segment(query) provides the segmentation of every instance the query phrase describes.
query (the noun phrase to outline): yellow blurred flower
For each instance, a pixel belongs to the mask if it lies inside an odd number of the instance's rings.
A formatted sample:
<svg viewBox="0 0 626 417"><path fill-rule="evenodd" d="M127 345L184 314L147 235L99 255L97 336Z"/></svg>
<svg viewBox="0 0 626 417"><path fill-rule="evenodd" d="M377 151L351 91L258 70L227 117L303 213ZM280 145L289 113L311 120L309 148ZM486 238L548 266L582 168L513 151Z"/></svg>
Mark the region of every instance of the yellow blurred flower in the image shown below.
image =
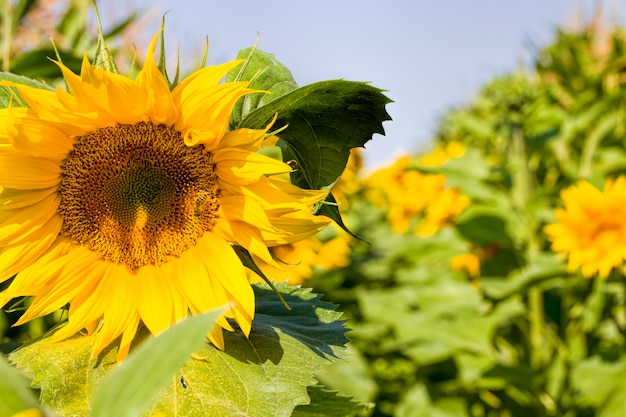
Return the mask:
<svg viewBox="0 0 626 417"><path fill-rule="evenodd" d="M445 145L438 145L432 152L421 157L419 161L422 165L430 167L437 167L442 166L451 159L459 158L465 153L466 147L461 143L453 141Z"/></svg>
<svg viewBox="0 0 626 417"><path fill-rule="evenodd" d="M575 186L564 189L560 194L565 206L554 211L558 222L546 226L544 230L552 242L552 251L568 254L568 269L573 272L580 268L581 273L586 277L592 277L597 273L602 277L608 276L612 268L621 266L626 258L626 190L626 177L621 176L616 179L607 179L602 192L586 181L582 180Z"/></svg>
<svg viewBox="0 0 626 417"><path fill-rule="evenodd" d="M271 254L278 260L279 267L271 265L258 258L254 257L256 263L268 279L274 282L287 281L289 285L300 285L307 279L313 276L314 268L328 270L347 266L350 261L350 249L349 242L350 238L346 233L342 234L323 243L316 235L291 244L274 247L270 249ZM255 274L249 273L250 282L260 282L263 280Z"/></svg>
<svg viewBox="0 0 626 417"><path fill-rule="evenodd" d="M363 187L360 179L360 175L363 165L363 160L361 148L352 148L350 154L346 167L340 178L333 187L331 191L337 202L339 204L340 210L347 210L351 197L355 194Z"/></svg>
<svg viewBox="0 0 626 417"><path fill-rule="evenodd" d="M30 409L27 409L12 415L11 417L43 417L44 415L42 411L39 409L34 408Z"/></svg>
<svg viewBox="0 0 626 417"><path fill-rule="evenodd" d="M480 258L474 254L468 253L463 253L452 258L450 262L450 266L452 270L466 273L469 277L474 278L478 277L480 274Z"/></svg>
<svg viewBox="0 0 626 417"><path fill-rule="evenodd" d="M428 236L433 234L449 223L469 206L470 200L455 189L445 187L446 177L441 174L425 174L411 168L412 162L410 157L404 156L395 161L391 166L378 170L365 180L368 199L375 205L388 211L388 219L395 233L403 233L411 229L421 236Z"/></svg>

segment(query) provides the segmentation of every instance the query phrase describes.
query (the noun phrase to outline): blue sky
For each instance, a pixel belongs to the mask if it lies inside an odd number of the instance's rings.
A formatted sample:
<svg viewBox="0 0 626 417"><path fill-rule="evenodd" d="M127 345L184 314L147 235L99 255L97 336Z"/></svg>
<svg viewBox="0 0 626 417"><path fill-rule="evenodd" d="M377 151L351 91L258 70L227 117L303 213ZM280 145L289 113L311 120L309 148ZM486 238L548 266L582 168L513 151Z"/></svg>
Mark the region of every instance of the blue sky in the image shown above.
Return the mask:
<svg viewBox="0 0 626 417"><path fill-rule="evenodd" d="M376 136L366 146L366 165L371 168L385 164L401 153L426 150L440 116L449 108L469 100L485 82L497 75L506 73L532 61L532 45L544 45L551 41L555 26L571 23L577 6L583 6L588 14L594 1L548 0L505 1L501 0L380 1L368 0L319 0L315 1L277 0L231 2L210 0L105 0L100 7L104 21L134 9L142 10L148 39L158 29L161 15L166 12L166 37L171 54L180 44L182 57L187 60L200 59L206 35L210 42L209 63L214 64L233 59L239 49L252 45L260 33L259 48L272 53L289 67L299 85L335 78L369 82L384 90L394 102L387 107L394 121L384 123L387 137ZM189 64L182 67L187 70L194 68Z"/></svg>

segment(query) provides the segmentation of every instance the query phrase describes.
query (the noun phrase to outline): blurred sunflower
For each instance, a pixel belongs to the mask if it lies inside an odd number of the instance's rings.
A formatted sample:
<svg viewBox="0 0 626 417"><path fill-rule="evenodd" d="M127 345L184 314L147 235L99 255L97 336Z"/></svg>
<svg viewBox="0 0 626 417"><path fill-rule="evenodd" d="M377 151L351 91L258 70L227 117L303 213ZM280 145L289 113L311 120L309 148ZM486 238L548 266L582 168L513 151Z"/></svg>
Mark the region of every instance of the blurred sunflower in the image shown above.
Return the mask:
<svg viewBox="0 0 626 417"><path fill-rule="evenodd" d="M410 156L399 157L391 166L376 171L364 181L367 188L368 199L375 205L388 211L387 217L395 233L403 233L411 229L420 236L430 236L449 223L469 206L470 200L456 189L446 187L446 177L441 174L425 174L411 167L412 163Z"/></svg>
<svg viewBox="0 0 626 417"><path fill-rule="evenodd" d="M554 210L558 222L546 226L544 230L552 242L552 250L568 255L568 268L572 273L579 268L584 277L592 277L597 273L602 277L608 276L612 268L621 266L626 258L626 224L623 219L626 218L626 177L621 176L616 179L607 179L602 192L586 181L582 180L576 185L565 189L560 193L565 207Z"/></svg>
<svg viewBox="0 0 626 417"><path fill-rule="evenodd" d="M314 268L328 270L347 266L350 261L350 248L349 244L350 238L347 234L336 231L340 235L323 242L316 235L291 244L278 246L270 248L271 254L283 264L278 268L255 257L256 263L268 279L275 282L287 281L289 285L301 285L307 279L311 278L314 273ZM261 278L249 271L249 278L251 282L262 282Z"/></svg>
<svg viewBox="0 0 626 417"><path fill-rule="evenodd" d="M0 282L17 275L0 297L0 306L18 296L35 296L16 326L69 304L67 323L51 337L59 341L83 330L94 337L92 358L121 335L117 360L124 359L141 320L154 335L186 316L232 303L208 338L218 347L223 348L222 329L233 330L227 318L232 318L248 336L254 313L254 297L243 266L231 245L238 244L269 264L275 264L267 247L292 243L314 234L329 224L329 219L312 215L310 207L325 197L326 192L303 190L274 175L292 171L288 165L257 153L270 127L260 130L242 129L226 131L236 99L258 91L247 88L247 82L219 83L224 74L238 65L240 60L197 70L172 90L154 62L157 35L150 44L145 65L134 80L93 67L85 57L80 76L59 64L71 93L58 88L55 92L13 84L29 107L0 109Z"/></svg>
<svg viewBox="0 0 626 417"><path fill-rule="evenodd" d="M476 289L480 288L480 283L478 279L480 275L480 257L472 253L463 253L453 257L450 261L450 268L454 271L460 272L465 274L469 277L472 284Z"/></svg>
<svg viewBox="0 0 626 417"><path fill-rule="evenodd" d="M439 145L431 152L421 157L419 161L422 165L429 167L439 167L444 165L451 159L459 158L465 154L466 150L465 144L453 141L445 145Z"/></svg>

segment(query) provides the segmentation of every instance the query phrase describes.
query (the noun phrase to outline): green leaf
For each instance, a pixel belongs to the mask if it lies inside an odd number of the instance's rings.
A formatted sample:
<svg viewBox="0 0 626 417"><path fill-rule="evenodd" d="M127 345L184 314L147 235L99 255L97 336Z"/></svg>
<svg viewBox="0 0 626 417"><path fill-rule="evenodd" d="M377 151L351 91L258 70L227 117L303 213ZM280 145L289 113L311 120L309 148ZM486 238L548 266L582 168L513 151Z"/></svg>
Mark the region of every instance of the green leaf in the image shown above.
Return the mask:
<svg viewBox="0 0 626 417"><path fill-rule="evenodd" d="M433 402L429 396L428 389L425 385L418 383L409 389L402 400L397 406L394 415L400 417L468 417L467 405L464 399L460 398L444 398L437 401Z"/></svg>
<svg viewBox="0 0 626 417"><path fill-rule="evenodd" d="M16 74L20 74L26 77L52 81L60 78L62 73L58 66L49 59L57 59L56 51L52 48L42 48L40 49L35 49L21 55L11 62L10 72ZM75 73L79 73L82 63L82 57L73 54L65 50L58 50L59 56L63 64L69 68Z"/></svg>
<svg viewBox="0 0 626 417"><path fill-rule="evenodd" d="M29 388L30 382L29 378L19 372L7 362L3 356L0 356L0 417L8 417L27 409L36 408L41 407L33 391Z"/></svg>
<svg viewBox="0 0 626 417"><path fill-rule="evenodd" d="M147 409L157 396L168 384L177 372L188 360L191 354L203 346L206 335L214 326L223 309L218 309L201 315L193 316L187 318L156 337L148 340L132 353L122 365L113 369L102 381L95 393L91 405L90 417L112 416L127 417L139 416Z"/></svg>
<svg viewBox="0 0 626 417"><path fill-rule="evenodd" d="M513 244L512 236L516 236L515 229L515 216L511 213L504 213L497 209L487 205L481 204L473 204L457 218L457 228L462 235L467 239L482 246L486 246L492 244L497 244L506 248L511 248Z"/></svg>
<svg viewBox="0 0 626 417"><path fill-rule="evenodd" d="M369 403L375 400L378 389L376 382L368 371L368 363L365 357L356 349L354 345L347 345L346 360L336 361L325 366L323 372L316 376L319 382L329 389L336 390L342 395L350 397L362 403Z"/></svg>
<svg viewBox="0 0 626 417"><path fill-rule="evenodd" d="M491 277L481 277L481 283L485 294L494 299L503 299L520 293L524 293L528 288L546 281L566 276L567 272L567 266L558 260L554 255L549 254L546 256L538 256L525 268L515 270L505 278L499 276Z"/></svg>
<svg viewBox="0 0 626 417"><path fill-rule="evenodd" d="M239 331L224 333L225 351L206 344L172 376L168 376L169 382L145 415L161 412L166 416L189 415L290 416L295 407L309 402L307 387L316 383L314 376L322 370L322 365L343 355L346 339L344 326L334 305L321 301L319 296L307 290L280 284L276 286L293 310L287 310L268 286L259 284L253 287L256 295L256 313L249 339ZM80 337L57 343L51 343L46 339L23 348L12 355L11 360L34 374L33 383L41 388L42 401L61 415L87 415L92 395L113 369L124 369L126 362L119 368L115 367L116 348L108 348L96 361L90 362L91 345L88 338ZM165 378L165 371L155 369L148 374L130 376L124 382L111 375L111 380L116 380L120 395L132 396L137 392L154 392L157 387L147 387L153 384L160 385ZM161 352L149 359L159 368L170 359L171 344L158 342L156 337L153 341ZM102 404L100 399L96 405L109 415L118 415L117 404ZM188 335L179 336L175 342L186 344ZM160 374L158 384L151 375L153 371ZM169 375L174 366L165 366ZM117 397L115 403L128 402ZM148 386L136 387L135 382Z"/></svg>
<svg viewBox="0 0 626 417"><path fill-rule="evenodd" d="M36 88L52 90L51 88L45 84L39 82L30 78L7 72L0 72L0 81L6 81L29 86ZM4 108L8 107L12 97L14 106L26 106L26 104L20 96L15 88L6 86L0 86L0 108Z"/></svg>
<svg viewBox="0 0 626 417"><path fill-rule="evenodd" d="M302 188L313 189L321 189L334 184L345 168L351 148L364 146L374 133L384 134L382 122L390 119L385 107L390 101L380 90L365 83L340 80L333 80L315 83L292 91L249 113L238 127L242 127L258 129L263 128L278 114L274 127L279 128L286 127L279 135L278 145L282 150L284 161L294 161L296 169L291 175L292 182Z"/></svg>
<svg viewBox="0 0 626 417"><path fill-rule="evenodd" d="M252 81L249 85L250 88L269 92L269 94L250 94L243 97L238 101L233 110L231 118L233 125L238 127L243 119L252 111L260 107L297 88L298 86L288 68L276 59L275 55L256 49L256 47L251 47L238 52L237 59L244 59L243 63L227 73L225 80L227 82L238 81Z"/></svg>
<svg viewBox="0 0 626 417"><path fill-rule="evenodd" d="M308 388L308 392L311 402L309 405L296 407L291 417L346 417L366 415L369 408L369 406L354 401L347 397L339 395L336 391L331 391L320 385L316 385Z"/></svg>
<svg viewBox="0 0 626 417"><path fill-rule="evenodd" d="M576 365L572 373L572 380L575 387L580 390L579 401L584 405L590 405L597 408L597 417L614 417L623 416L626 409L626 375L626 356L621 356L616 362L604 362L598 357L590 358Z"/></svg>

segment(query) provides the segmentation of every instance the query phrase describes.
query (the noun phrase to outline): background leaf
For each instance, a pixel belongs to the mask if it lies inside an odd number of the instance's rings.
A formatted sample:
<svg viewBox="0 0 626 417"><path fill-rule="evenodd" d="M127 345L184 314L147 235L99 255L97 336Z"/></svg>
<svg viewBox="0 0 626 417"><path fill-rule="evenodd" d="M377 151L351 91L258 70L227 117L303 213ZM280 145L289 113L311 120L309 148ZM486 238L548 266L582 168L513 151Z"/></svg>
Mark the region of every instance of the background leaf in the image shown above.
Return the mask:
<svg viewBox="0 0 626 417"><path fill-rule="evenodd" d="M573 371L572 376L575 387L579 389L581 394L579 400L584 404L592 405L598 409L597 417L616 417L624 415L626 408L626 386L623 381L626 381L626 360L623 356L617 362L604 362L598 357L593 357L576 365Z"/></svg>
<svg viewBox="0 0 626 417"><path fill-rule="evenodd" d="M26 376L20 373L7 362L3 356L0 356L0 417L9 417L20 412L28 409L39 408L40 405L32 389L29 386L31 381Z"/></svg>
<svg viewBox="0 0 626 417"><path fill-rule="evenodd" d="M326 389L320 385L310 386L308 392L311 402L309 405L296 407L291 417L348 417L366 415L368 414L369 407L352 400L350 398L339 395L337 392Z"/></svg>
<svg viewBox="0 0 626 417"><path fill-rule="evenodd" d="M7 72L0 72L0 81L6 81L29 86L36 88L47 89L53 89L45 84L27 77ZM0 108L7 108L12 96L13 98L13 106L26 106L26 103L20 98L19 94L15 88L6 86L0 86Z"/></svg>

